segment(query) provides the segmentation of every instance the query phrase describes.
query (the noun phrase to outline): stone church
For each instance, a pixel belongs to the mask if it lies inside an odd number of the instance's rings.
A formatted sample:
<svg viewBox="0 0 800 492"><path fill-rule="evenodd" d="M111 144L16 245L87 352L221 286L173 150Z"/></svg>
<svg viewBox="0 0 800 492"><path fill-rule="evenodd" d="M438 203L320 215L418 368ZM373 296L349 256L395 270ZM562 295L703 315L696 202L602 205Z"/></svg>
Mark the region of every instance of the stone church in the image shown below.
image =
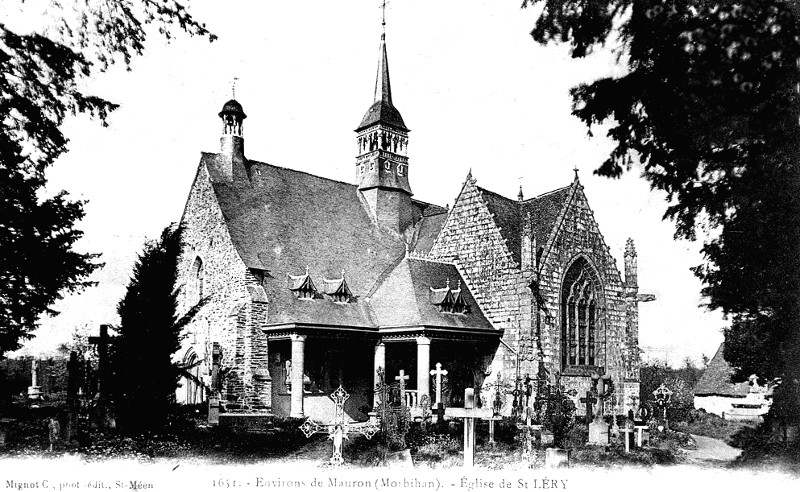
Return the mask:
<svg viewBox="0 0 800 492"><path fill-rule="evenodd" d="M180 223L185 235L180 267L179 310L183 314L204 300L188 330L178 357L192 371L178 389L178 402L200 404L214 394L220 397L222 415L313 417L322 421L332 415L331 391L341 384L351 395L346 411L353 418L362 420L373 407L378 368L385 371L387 383L402 380L406 387L405 402L412 410L433 399L436 363L448 372L442 390L445 405L459 405L465 387L489 388L498 378L509 388L547 373L574 390L579 414L585 413L578 399L589 389L593 373L610 375L616 387L611 407L619 414L630 408L639 392L637 256L631 239L624 253L624 276L620 273L596 223L577 175L566 186L532 198L508 198L479 187L470 171L451 209L414 199L409 179L413 165L408 156L409 130L392 100L385 36L381 38L374 102L356 129L355 181L337 181L261 162L245 156L243 125L246 115L241 104L231 99L221 109L222 131L220 152L202 154Z"/></svg>

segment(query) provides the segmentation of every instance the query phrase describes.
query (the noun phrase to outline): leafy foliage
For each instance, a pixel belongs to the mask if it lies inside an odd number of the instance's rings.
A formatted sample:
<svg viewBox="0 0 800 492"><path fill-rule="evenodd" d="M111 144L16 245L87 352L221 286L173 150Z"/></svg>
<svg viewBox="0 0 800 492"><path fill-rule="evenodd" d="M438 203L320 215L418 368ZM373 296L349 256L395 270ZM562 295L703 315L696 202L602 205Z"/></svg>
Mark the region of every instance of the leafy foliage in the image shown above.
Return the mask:
<svg viewBox="0 0 800 492"><path fill-rule="evenodd" d="M168 419L181 371L172 361L172 355L180 348L181 332L189 318L178 319L176 315L177 304L175 284L177 277L177 267L181 244L180 230L174 227L167 227L157 242L147 242L135 265L125 297L117 304L121 322L112 360L113 373L112 398L115 403L119 429L128 433L163 430L168 424Z"/></svg>
<svg viewBox="0 0 800 492"><path fill-rule="evenodd" d="M783 377L794 382L800 378L800 254L800 151L800 99L796 87L800 80L797 62L800 57L800 2L779 0L526 0L522 5L541 4L543 9L531 34L539 42L569 42L573 57L584 57L595 47L611 41L628 70L623 76L605 78L573 88L573 113L590 127L603 121L611 124L608 134L617 145L595 173L616 178L637 159L652 187L666 192L669 201L665 216L676 221L676 236L695 240L698 229L707 233L702 252L706 262L693 270L704 283L703 293L710 308L720 308L733 320L726 332L726 360L739 369L740 379L755 373L764 378Z"/></svg>
<svg viewBox="0 0 800 492"><path fill-rule="evenodd" d="M162 36L170 37L169 27L176 26L187 33L213 37L205 28L191 17L181 3L175 0L64 0L52 3L41 18L53 20L53 24L40 26L40 32L18 33L0 17L0 119L4 123L0 132L0 248L0 353L18 348L20 341L29 338L39 316L56 314L51 305L66 292L74 292L89 285L88 276L101 265L94 254L77 253L73 247L83 234L74 225L84 217L84 201L71 201L64 190L49 198L40 197L46 183L45 171L67 148L68 141L60 129L67 116L82 113L95 117L105 125L107 115L117 107L114 103L85 92L81 81L121 60L128 68L133 56L142 54L149 25L157 26ZM19 9L34 9L31 3L22 2Z"/></svg>
<svg viewBox="0 0 800 492"><path fill-rule="evenodd" d="M693 390L697 382L702 375L703 370L696 368L691 361L687 359L683 368L675 369L671 368L663 361L653 361L642 365L640 381L640 402L650 405L651 409L656 409L653 392L663 383L673 392L667 409L669 422L678 421L688 421L694 409Z"/></svg>

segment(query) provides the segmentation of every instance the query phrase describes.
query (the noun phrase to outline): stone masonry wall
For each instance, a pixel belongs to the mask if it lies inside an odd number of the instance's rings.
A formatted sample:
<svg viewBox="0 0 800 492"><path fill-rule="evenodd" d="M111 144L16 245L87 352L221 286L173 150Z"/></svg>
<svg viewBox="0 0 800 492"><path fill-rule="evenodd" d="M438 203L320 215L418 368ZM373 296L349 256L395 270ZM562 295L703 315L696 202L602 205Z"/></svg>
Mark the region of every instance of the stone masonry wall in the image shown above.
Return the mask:
<svg viewBox="0 0 800 492"><path fill-rule="evenodd" d="M528 285L535 278L543 301L539 313L544 363L550 373L561 372L561 316L560 295L564 272L581 255L595 268L601 284L604 301L600 306L596 346L597 365L603 366L614 381L616 390L614 400L617 413L626 411L630 402L625 401L623 381L637 379L633 371L626 374L622 359L627 317L624 285L614 260L604 240L580 185L576 184L567 206L558 220L558 230L546 245L523 240L522 245L545 247L536 272L516 264L474 180L469 176L429 254L431 258L456 263L483 311L496 327L504 329L504 341L520 353L520 374L536 376L539 360L536 327L537 307ZM591 386L589 374L566 374L562 379L563 385L579 390L575 400L580 416L586 413L579 401ZM500 346L492 366L502 368L503 378L512 382L516 363L514 354ZM605 406L610 410L612 401Z"/></svg>
<svg viewBox="0 0 800 492"><path fill-rule="evenodd" d="M270 403L269 377L256 376L258 366L266 365L266 342L258 327L266 322L266 297L252 292L252 285L259 283L247 269L232 243L212 187L208 170L201 164L189 195L181 222L184 231L182 252L179 265L180 274L178 304L179 315L185 313L193 306L197 299L188 299L195 259L200 257L204 268L203 296L210 299L184 331L187 335L177 356L182 356L191 346L204 362L204 368L211 368L212 343L219 343L222 349L222 369L232 369L223 387L223 399L248 405L258 410L268 410ZM206 375L205 380L210 384L210 376Z"/></svg>
<svg viewBox="0 0 800 492"><path fill-rule="evenodd" d="M503 340L516 349L521 325L530 330L530 309L521 309L520 287L524 284L519 266L510 253L495 221L476 186L476 181L469 176L429 254L429 258L455 263L467 282L472 293L486 316L496 328L504 329ZM515 376L515 356L501 345L492 364L494 374L500 369L505 380L512 384Z"/></svg>
<svg viewBox="0 0 800 492"><path fill-rule="evenodd" d="M539 287L543 297L546 316L542 317L542 340L546 365L561 371L561 289L564 273L578 257L583 256L596 270L602 286L603 301L600 305L596 350L597 365L605 367L605 373L614 380L616 391L616 402L623 402L623 382L626 376L622 360L622 343L625 339L626 321L626 305L624 295L624 285L614 259L600 232L582 188L579 184L575 187L566 209L559 218L561 225L545 247L541 260L539 278ZM569 388L576 388L579 393L575 398L579 415L585 414L585 407L579 404L578 398L583 397L589 386L588 375L564 375L562 382Z"/></svg>

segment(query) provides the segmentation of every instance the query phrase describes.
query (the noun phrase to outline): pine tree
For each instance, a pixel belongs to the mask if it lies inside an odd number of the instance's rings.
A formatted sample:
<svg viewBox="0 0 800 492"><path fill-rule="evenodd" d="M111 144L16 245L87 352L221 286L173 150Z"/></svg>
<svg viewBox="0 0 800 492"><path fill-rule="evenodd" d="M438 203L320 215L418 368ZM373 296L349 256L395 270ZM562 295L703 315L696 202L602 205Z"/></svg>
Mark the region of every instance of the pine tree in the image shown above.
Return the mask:
<svg viewBox="0 0 800 492"><path fill-rule="evenodd" d="M183 324L179 323L176 314L177 304L175 287L181 242L179 229L173 225L164 230L159 240L146 243L134 267L132 276L125 295L118 305L120 324L112 358L113 378L112 398L115 404L118 428L127 433L164 430L169 423L169 417L181 371L172 360L172 356L180 347L180 332Z"/></svg>

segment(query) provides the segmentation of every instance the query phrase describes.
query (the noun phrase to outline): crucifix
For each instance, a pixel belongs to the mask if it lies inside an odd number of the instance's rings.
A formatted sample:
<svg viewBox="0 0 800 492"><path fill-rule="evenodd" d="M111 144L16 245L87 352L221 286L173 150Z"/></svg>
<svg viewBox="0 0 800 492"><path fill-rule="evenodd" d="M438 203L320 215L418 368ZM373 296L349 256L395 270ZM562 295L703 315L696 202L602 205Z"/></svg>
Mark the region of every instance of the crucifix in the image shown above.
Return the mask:
<svg viewBox="0 0 800 492"><path fill-rule="evenodd" d="M328 438L333 441L333 453L329 463L335 466L343 465L342 447L344 439L349 439L349 433L359 433L370 439L377 433L379 429L373 422L369 421L354 425L350 422L348 422L344 412L344 405L349 396L341 385L329 396L335 404L335 414L332 422L325 424L319 424L312 421L309 417L299 428L307 438L316 433L324 433L328 434Z"/></svg>
<svg viewBox="0 0 800 492"><path fill-rule="evenodd" d="M667 407L670 401L671 397L673 393L666 385L662 383L653 393L657 405L663 409L663 414L664 428L668 429L667 411Z"/></svg>
<svg viewBox="0 0 800 492"><path fill-rule="evenodd" d="M436 399L435 404L437 407L442 404L442 377L447 375L449 371L442 369L442 363L436 362L435 369L430 371L430 375L435 376L436 394L435 392Z"/></svg>
<svg viewBox="0 0 800 492"><path fill-rule="evenodd" d="M100 397L104 397L107 387L109 374L108 367L108 359L109 347L116 343L118 337L113 337L109 336L109 325L103 323L100 327L99 336L92 336L88 337L88 342L93 345L97 345L98 363L98 371L99 375L97 392Z"/></svg>
<svg viewBox="0 0 800 492"><path fill-rule="evenodd" d="M399 381L399 388L401 401L403 405L406 405L405 381L409 380L409 376L405 374L405 371L401 369L398 376L395 376L395 380Z"/></svg>
<svg viewBox="0 0 800 492"><path fill-rule="evenodd" d="M382 21L381 25L385 33L385 27L386 23L385 18L386 20L385 12L386 14L386 5L387 1L386 0L382 0L381 8L382 10Z"/></svg>
<svg viewBox="0 0 800 492"><path fill-rule="evenodd" d="M587 420L592 420L593 414L593 409L594 405L597 401L594 390L588 390L584 398L580 398L581 403L585 404L586 408L586 416Z"/></svg>
<svg viewBox="0 0 800 492"><path fill-rule="evenodd" d="M474 388L466 388L464 394L464 408L447 408L445 411L445 416L464 420L464 468L470 468L474 467L475 438L475 419L487 419L493 417L492 409L476 408L475 401Z"/></svg>

